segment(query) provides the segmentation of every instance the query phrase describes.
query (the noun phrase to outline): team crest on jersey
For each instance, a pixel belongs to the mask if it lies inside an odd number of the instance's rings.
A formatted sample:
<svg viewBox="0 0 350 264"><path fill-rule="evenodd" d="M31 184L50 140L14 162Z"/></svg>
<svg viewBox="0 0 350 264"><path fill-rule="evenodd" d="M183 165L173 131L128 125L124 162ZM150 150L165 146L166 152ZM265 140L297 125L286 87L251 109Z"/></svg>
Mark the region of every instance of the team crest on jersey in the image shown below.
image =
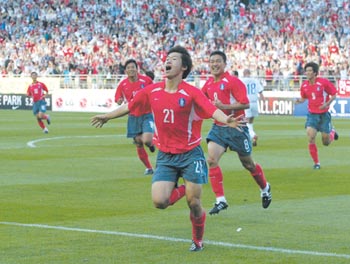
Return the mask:
<svg viewBox="0 0 350 264"><path fill-rule="evenodd" d="M320 87L318 85L317 90L318 91L320 91Z"/></svg>
<svg viewBox="0 0 350 264"><path fill-rule="evenodd" d="M220 90L223 91L225 87L225 86L222 82L220 85Z"/></svg>
<svg viewBox="0 0 350 264"><path fill-rule="evenodd" d="M146 86L144 84L141 84L141 89L142 89Z"/></svg>
<svg viewBox="0 0 350 264"><path fill-rule="evenodd" d="M180 106L180 107L184 107L186 102L185 103L185 99L184 98L180 98L178 102Z"/></svg>

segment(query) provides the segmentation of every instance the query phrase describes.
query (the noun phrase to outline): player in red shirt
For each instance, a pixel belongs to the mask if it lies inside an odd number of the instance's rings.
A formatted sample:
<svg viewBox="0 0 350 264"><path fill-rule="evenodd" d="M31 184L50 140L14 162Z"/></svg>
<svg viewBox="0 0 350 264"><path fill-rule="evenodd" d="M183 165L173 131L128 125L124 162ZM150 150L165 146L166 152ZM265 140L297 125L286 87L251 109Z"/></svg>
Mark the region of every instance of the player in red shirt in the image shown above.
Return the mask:
<svg viewBox="0 0 350 264"><path fill-rule="evenodd" d="M146 151L144 145L148 146L151 152L155 152L155 149L152 142L154 130L154 125L153 116L150 108L146 109L135 109L129 113L127 128L127 138L133 138L135 143L138 156L146 168L144 174L149 175L153 174L153 169ZM133 59L130 59L126 61L124 66L127 77L118 84L115 95L115 102L119 105L125 102L130 102L134 97L136 93L150 84L153 83L152 79L147 76L139 74L137 62Z"/></svg>
<svg viewBox="0 0 350 264"><path fill-rule="evenodd" d="M211 117L220 122L240 130L239 126L243 126L243 120L239 117L228 116L214 106L199 89L183 81L188 75L192 68L192 60L187 50L180 46L176 46L169 50L165 64L165 74L166 80L149 86L137 93L132 101L107 114L94 116L91 120L92 126L101 127L110 119L120 117L136 109L151 107L154 116L156 144L159 151L157 157L157 166L152 179L152 198L155 208L164 209L173 204L185 195L190 211L190 218L192 225L192 244L189 251L199 251L203 249L203 238L206 215L201 203L202 185L208 182L206 161L201 146L201 130L202 120ZM184 185L176 187L180 176L184 179Z"/></svg>
<svg viewBox="0 0 350 264"><path fill-rule="evenodd" d="M335 87L328 79L317 77L319 70L319 65L314 62L309 62L304 66L305 74L307 78L301 85L300 92L301 97L294 102L297 104L302 103L306 100L308 100L308 113L305 126L309 144L308 147L310 155L314 162L314 169L321 169L316 142L316 138L317 132L321 132L323 145L328 146L333 140L337 140L339 136L332 125L331 118L331 114L328 112L330 104L335 100L337 91Z"/></svg>
<svg viewBox="0 0 350 264"><path fill-rule="evenodd" d="M226 199L224 195L223 180L223 175L219 165L219 161L223 154L229 149L236 152L244 168L248 170L260 188L263 208L267 208L270 204L272 199L271 188L264 175L262 167L253 160L251 155L252 149L251 139L249 134L248 127L245 127L240 130L234 129L215 120L214 123L207 137L208 151L209 176L213 192L215 193L216 199L214 206L209 212L209 214L217 214L228 207ZM211 72L213 76L209 78L202 88L203 93L208 97L215 106L225 112L226 115L234 114L234 118L245 114L245 109L249 109L249 101L244 83L236 77L231 75L225 70L227 58L225 53L221 51L215 51L210 54L209 65Z"/></svg>
<svg viewBox="0 0 350 264"><path fill-rule="evenodd" d="M46 112L46 104L45 97L48 93L48 89L47 87L44 83L37 81L38 74L36 72L32 72L31 75L32 80L32 84L30 84L27 90L27 96L28 96L32 97L33 101L33 113L36 117L39 125L42 128L44 133L48 133L49 131L48 129L45 125L42 120L46 120L48 125L52 122L49 115L45 114Z"/></svg>

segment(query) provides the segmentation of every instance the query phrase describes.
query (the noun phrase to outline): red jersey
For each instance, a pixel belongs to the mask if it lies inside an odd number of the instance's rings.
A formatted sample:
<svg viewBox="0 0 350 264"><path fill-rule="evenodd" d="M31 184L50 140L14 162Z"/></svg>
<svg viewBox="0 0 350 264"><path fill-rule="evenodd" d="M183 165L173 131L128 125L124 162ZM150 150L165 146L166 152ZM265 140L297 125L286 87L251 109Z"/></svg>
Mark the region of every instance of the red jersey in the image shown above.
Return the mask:
<svg viewBox="0 0 350 264"><path fill-rule="evenodd" d="M224 104L232 104L236 102L243 104L249 104L249 100L247 96L247 93L245 85L241 80L236 77L231 75L226 71L221 77L221 79L217 82L215 82L213 77L210 77L204 85L202 89L203 93L212 101L216 98ZM235 117L246 114L243 108L242 110L222 110L225 114L230 115L233 113ZM219 125L224 125L215 120L214 122Z"/></svg>
<svg viewBox="0 0 350 264"><path fill-rule="evenodd" d="M324 113L328 111L329 107L325 109L319 109L323 104L329 100L329 96L332 95L330 96L336 95L337 91L334 85L327 79L319 77L317 77L314 84L310 84L308 80L304 81L301 86L300 93L302 98L308 99L308 111L311 113L317 114Z"/></svg>
<svg viewBox="0 0 350 264"><path fill-rule="evenodd" d="M46 85L44 83L40 82L38 82L30 84L27 90L27 95L32 97L33 98L33 102L38 102L36 101L43 100L45 97L45 92L48 93L48 89Z"/></svg>
<svg viewBox="0 0 350 264"><path fill-rule="evenodd" d="M205 96L199 89L183 81L179 84L177 92L171 93L165 92L165 81L153 84L138 92L128 106L130 111L151 107L154 118L155 126L155 132L154 137L157 148L166 153L177 154L188 152L197 146L201 143L201 128L203 119L211 118L213 114L217 109Z"/></svg>
<svg viewBox="0 0 350 264"><path fill-rule="evenodd" d="M116 90L115 97L115 102L116 102L121 98L123 98L125 102L130 102L134 97L137 92L144 88L148 85L153 83L152 79L147 76L139 74L138 75L138 80L135 82L130 82L128 78L126 78L120 82ZM139 112L141 112L137 109L133 110L135 111L130 111L130 114L137 116L140 116ZM142 114L146 114L151 112L150 107L147 112Z"/></svg>

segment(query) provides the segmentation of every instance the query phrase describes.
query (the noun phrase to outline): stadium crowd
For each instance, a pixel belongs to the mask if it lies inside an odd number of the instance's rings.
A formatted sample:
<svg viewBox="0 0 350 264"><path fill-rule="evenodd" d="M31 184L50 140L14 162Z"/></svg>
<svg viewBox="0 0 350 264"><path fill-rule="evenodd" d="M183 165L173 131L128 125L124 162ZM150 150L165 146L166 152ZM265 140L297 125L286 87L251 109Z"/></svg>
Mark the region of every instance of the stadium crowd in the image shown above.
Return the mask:
<svg viewBox="0 0 350 264"><path fill-rule="evenodd" d="M263 77L268 84L278 78L294 78L303 73L303 65L309 61L320 62L320 75L337 76L346 80L350 74L350 3L346 0L305 1L301 0L154 0L145 1L137 0L63 0L26 0L8 1L0 0L1 5L0 28L0 64L2 76L13 75L18 76L25 75L29 76L32 71L37 71L42 76L53 74L72 75L104 75L107 79L112 75L123 74L123 62L130 58L135 58L143 71L152 70L157 77L162 75L162 65L167 50L175 44L183 45L189 50L194 60L194 74L205 76L208 72L208 55L214 50L223 50L228 56L231 70L237 70L242 74L244 68L249 68L254 76Z"/></svg>

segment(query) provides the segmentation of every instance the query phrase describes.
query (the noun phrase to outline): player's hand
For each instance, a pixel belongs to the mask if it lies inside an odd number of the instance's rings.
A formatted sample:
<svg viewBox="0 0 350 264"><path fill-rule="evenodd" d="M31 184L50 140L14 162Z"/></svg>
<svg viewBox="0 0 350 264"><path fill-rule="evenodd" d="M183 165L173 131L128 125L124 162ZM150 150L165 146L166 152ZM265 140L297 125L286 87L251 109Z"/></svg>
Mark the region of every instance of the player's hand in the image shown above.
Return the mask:
<svg viewBox="0 0 350 264"><path fill-rule="evenodd" d="M123 97L119 98L119 99L115 101L118 105L122 105L120 104L125 103L125 101Z"/></svg>
<svg viewBox="0 0 350 264"><path fill-rule="evenodd" d="M222 110L223 108L223 104L218 98L217 93L214 93L214 100L212 100L213 106L214 104L217 108Z"/></svg>
<svg viewBox="0 0 350 264"><path fill-rule="evenodd" d="M216 101L215 99L213 103L218 109L222 109L220 110L224 109L224 105L220 100L216 99Z"/></svg>
<svg viewBox="0 0 350 264"><path fill-rule="evenodd" d="M299 99L295 99L294 102L295 104L299 104L304 102L304 100L297 98Z"/></svg>
<svg viewBox="0 0 350 264"><path fill-rule="evenodd" d="M99 128L103 127L104 124L108 122L109 119L104 115L96 115L91 118L91 125L97 127L95 128Z"/></svg>
<svg viewBox="0 0 350 264"><path fill-rule="evenodd" d="M318 108L321 110L323 110L328 108L330 106L326 103L325 103Z"/></svg>
<svg viewBox="0 0 350 264"><path fill-rule="evenodd" d="M235 128L241 132L242 132L241 126L242 127L248 126L247 125L247 121L244 115L243 114L235 118L233 115L234 114L232 114L228 116L227 121L228 125L231 127Z"/></svg>

